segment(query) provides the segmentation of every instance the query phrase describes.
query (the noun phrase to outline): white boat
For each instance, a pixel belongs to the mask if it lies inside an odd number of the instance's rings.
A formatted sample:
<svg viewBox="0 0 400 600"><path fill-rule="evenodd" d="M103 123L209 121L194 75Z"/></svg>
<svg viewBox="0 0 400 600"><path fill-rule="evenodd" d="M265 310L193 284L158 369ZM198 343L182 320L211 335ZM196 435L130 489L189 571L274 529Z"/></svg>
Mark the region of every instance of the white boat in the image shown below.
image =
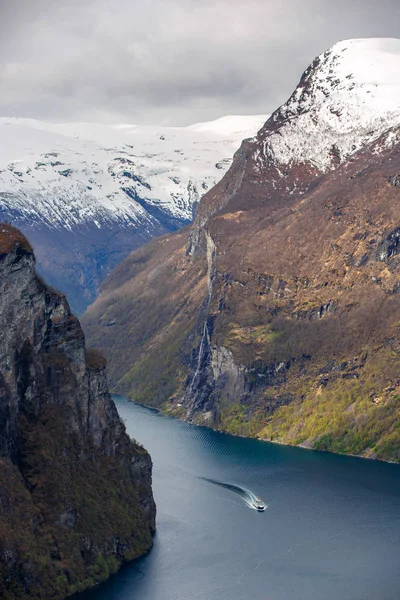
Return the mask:
<svg viewBox="0 0 400 600"><path fill-rule="evenodd" d="M261 512L265 511L266 507L262 500L256 497L253 503L253 507L258 511Z"/></svg>

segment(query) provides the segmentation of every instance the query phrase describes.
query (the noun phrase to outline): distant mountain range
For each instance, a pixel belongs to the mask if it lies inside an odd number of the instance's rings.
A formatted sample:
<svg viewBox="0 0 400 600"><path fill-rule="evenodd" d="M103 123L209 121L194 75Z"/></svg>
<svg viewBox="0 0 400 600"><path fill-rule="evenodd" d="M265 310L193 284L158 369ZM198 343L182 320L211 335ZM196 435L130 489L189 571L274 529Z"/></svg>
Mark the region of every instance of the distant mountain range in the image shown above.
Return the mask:
<svg viewBox="0 0 400 600"><path fill-rule="evenodd" d="M191 221L201 196L218 181L229 167L233 156L243 138L253 136L265 121L266 116L227 116L212 122L178 128L125 125L107 125L84 123L51 124L29 119L0 118L0 219L17 226L29 237L35 249L39 269L51 284L67 293L75 309L80 313L96 297L100 283L110 270L132 250L155 236L174 230Z"/></svg>
<svg viewBox="0 0 400 600"><path fill-rule="evenodd" d="M83 319L89 342L107 351L113 388L139 402L154 405L188 420L245 435L320 449L400 461L400 300L400 39L359 39L340 42L315 59L305 72L290 99L273 113L254 139L244 141L226 175L201 200L192 226L154 240L125 259L104 282L100 296Z"/></svg>

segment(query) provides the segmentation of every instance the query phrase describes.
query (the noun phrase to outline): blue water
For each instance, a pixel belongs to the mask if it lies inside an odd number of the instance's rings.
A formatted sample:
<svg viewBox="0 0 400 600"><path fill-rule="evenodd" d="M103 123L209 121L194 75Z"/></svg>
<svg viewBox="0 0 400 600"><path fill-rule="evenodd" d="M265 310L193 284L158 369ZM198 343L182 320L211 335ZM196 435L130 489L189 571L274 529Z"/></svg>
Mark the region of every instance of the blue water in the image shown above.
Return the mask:
<svg viewBox="0 0 400 600"><path fill-rule="evenodd" d="M153 485L158 511L154 547L147 556L125 567L105 584L79 596L81 600L400 600L400 466L274 445L226 435L186 424L117 398L117 407L130 435L144 444L151 453L154 465ZM269 508L260 513L251 508L249 498L260 497Z"/></svg>

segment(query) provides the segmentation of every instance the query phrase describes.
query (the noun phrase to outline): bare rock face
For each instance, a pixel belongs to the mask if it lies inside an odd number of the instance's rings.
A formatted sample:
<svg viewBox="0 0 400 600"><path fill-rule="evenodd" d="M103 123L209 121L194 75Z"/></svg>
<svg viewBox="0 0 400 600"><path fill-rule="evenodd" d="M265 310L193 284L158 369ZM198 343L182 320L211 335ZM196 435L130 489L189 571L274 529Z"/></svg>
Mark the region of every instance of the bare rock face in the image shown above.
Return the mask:
<svg viewBox="0 0 400 600"><path fill-rule="evenodd" d="M83 332L78 321L72 314L64 296L49 288L35 273L35 260L28 242L18 231L7 225L0 225L0 567L0 596L7 599L52 597L61 599L108 577L124 561L140 556L151 547L151 534L155 526L155 507L151 487L151 459L147 452L129 439L108 390L104 358L96 351L86 350Z"/></svg>

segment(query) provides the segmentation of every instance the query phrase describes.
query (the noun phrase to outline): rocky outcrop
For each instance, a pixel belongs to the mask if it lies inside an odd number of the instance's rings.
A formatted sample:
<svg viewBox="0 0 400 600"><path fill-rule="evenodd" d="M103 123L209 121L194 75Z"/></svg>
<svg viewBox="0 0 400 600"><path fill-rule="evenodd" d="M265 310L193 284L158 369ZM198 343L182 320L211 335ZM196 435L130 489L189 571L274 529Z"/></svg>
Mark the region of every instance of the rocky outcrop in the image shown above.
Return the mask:
<svg viewBox="0 0 400 600"><path fill-rule="evenodd" d="M0 596L6 600L50 597L60 599L106 578L124 561L138 557L151 547L151 534L155 526L155 507L151 487L151 459L147 452L129 439L108 391L104 359L98 351L86 350L83 332L63 295L48 287L35 272L35 259L29 244L18 231L7 225L0 225L0 567Z"/></svg>
<svg viewBox="0 0 400 600"><path fill-rule="evenodd" d="M400 175L392 175L388 177L388 182L395 187L400 187Z"/></svg>

